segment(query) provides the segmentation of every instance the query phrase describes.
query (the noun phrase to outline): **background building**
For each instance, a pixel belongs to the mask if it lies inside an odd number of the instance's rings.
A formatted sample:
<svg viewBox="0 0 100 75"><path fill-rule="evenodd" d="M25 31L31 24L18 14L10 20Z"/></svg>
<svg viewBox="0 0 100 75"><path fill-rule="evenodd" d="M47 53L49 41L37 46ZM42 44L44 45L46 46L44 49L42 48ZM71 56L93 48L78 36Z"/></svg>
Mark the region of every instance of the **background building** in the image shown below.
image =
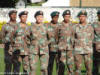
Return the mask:
<svg viewBox="0 0 100 75"><path fill-rule="evenodd" d="M100 7L100 0L70 0L70 6L77 7L81 7L79 6L84 7Z"/></svg>

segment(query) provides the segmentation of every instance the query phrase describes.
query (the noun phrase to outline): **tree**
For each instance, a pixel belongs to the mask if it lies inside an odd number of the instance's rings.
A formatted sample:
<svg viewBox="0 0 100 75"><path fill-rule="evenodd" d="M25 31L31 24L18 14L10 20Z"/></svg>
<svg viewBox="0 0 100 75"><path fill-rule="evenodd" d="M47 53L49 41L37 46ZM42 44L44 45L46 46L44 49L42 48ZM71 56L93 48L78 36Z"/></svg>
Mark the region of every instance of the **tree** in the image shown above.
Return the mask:
<svg viewBox="0 0 100 75"><path fill-rule="evenodd" d="M1 0L0 3L0 7L4 7L8 8L11 7L15 7L15 3L19 0Z"/></svg>

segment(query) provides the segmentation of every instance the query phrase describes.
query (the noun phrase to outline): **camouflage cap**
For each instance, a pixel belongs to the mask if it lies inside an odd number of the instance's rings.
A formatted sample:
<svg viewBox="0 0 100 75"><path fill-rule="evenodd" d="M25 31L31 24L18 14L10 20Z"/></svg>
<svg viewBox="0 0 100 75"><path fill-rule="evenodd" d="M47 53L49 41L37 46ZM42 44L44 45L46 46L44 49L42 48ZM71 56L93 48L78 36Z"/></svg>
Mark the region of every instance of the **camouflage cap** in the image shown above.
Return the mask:
<svg viewBox="0 0 100 75"><path fill-rule="evenodd" d="M63 16L67 15L71 15L71 11L69 10L65 10L62 15Z"/></svg>
<svg viewBox="0 0 100 75"><path fill-rule="evenodd" d="M35 17L39 15L43 15L43 11L37 11L34 16Z"/></svg>
<svg viewBox="0 0 100 75"><path fill-rule="evenodd" d="M16 10L12 10L8 13L9 15L9 16L14 13L18 13L17 12Z"/></svg>
<svg viewBox="0 0 100 75"><path fill-rule="evenodd" d="M83 15L87 16L87 12L84 10L83 10L79 12L77 16L80 17L78 16Z"/></svg>
<svg viewBox="0 0 100 75"><path fill-rule="evenodd" d="M97 12L98 16L100 14L100 10L98 10Z"/></svg>
<svg viewBox="0 0 100 75"><path fill-rule="evenodd" d="M59 16L59 12L57 11L55 11L51 13L51 17L58 16Z"/></svg>
<svg viewBox="0 0 100 75"><path fill-rule="evenodd" d="M19 13L19 17L21 17L23 15L27 15L28 13L28 11L23 11Z"/></svg>

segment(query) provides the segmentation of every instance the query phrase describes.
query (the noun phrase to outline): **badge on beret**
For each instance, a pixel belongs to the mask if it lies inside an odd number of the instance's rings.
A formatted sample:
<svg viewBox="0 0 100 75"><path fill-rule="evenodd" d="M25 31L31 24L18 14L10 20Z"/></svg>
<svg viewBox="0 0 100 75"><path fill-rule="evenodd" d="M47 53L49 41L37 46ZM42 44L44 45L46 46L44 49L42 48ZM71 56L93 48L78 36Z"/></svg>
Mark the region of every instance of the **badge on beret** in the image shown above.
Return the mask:
<svg viewBox="0 0 100 75"><path fill-rule="evenodd" d="M29 12L26 11L23 13L27 14Z"/></svg>
<svg viewBox="0 0 100 75"><path fill-rule="evenodd" d="M65 13L69 14L71 12L68 11Z"/></svg>
<svg viewBox="0 0 100 75"><path fill-rule="evenodd" d="M59 13L56 13L56 15L59 15Z"/></svg>
<svg viewBox="0 0 100 75"><path fill-rule="evenodd" d="M41 12L40 10L40 14L43 14L42 10Z"/></svg>
<svg viewBox="0 0 100 75"><path fill-rule="evenodd" d="M84 10L82 10L82 13L85 14L87 12Z"/></svg>

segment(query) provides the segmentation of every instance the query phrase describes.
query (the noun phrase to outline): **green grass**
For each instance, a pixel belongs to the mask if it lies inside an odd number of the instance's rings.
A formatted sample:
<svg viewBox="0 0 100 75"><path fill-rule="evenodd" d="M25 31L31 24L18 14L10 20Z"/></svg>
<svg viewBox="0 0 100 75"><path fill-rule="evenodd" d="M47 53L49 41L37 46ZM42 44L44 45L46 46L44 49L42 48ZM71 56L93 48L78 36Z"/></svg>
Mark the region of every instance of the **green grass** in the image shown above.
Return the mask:
<svg viewBox="0 0 100 75"><path fill-rule="evenodd" d="M4 56L3 49L0 48L0 72L4 72L4 65L5 67L4 60Z"/></svg>
<svg viewBox="0 0 100 75"><path fill-rule="evenodd" d="M0 72L4 72L4 65L5 67L4 60L4 54L3 49L0 48ZM40 62L38 62L37 75L40 75L40 68L39 65L40 67ZM56 66L54 61L53 74L54 75L56 75ZM85 75L86 72L84 64L82 68L82 72L83 74L81 75ZM21 68L21 73L23 71L22 68L22 64L20 70ZM66 75L66 71L65 74ZM66 66L66 68L67 68L67 67ZM0 73L0 75L1 75L1 74Z"/></svg>

